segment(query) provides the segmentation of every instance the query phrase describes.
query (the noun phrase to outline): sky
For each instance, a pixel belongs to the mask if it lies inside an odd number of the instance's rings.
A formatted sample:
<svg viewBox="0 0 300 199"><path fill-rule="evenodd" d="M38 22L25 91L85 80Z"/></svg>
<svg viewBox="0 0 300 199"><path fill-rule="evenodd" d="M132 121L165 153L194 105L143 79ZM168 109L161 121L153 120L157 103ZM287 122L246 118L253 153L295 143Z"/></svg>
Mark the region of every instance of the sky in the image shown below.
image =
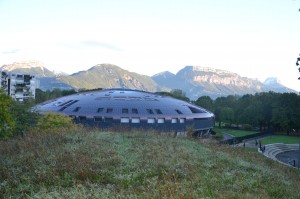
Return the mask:
<svg viewBox="0 0 300 199"><path fill-rule="evenodd" d="M300 52L300 0L150 0L22 0L0 0L0 66L20 61L34 60L43 62L48 69L61 72L72 73L88 69L97 64L106 63L114 64L126 70L150 76L163 71L169 71L174 73L188 65L208 67L230 71L245 77L256 78L262 81L269 77L276 77L285 85L300 92L300 80L297 80L300 75L295 64Z"/></svg>

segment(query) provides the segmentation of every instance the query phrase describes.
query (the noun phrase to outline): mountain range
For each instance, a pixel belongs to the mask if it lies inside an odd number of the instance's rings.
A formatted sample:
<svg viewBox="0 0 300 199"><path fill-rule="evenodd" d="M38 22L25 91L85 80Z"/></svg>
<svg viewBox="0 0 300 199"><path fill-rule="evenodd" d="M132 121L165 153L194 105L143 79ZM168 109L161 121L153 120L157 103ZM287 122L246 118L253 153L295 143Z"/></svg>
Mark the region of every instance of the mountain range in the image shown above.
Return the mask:
<svg viewBox="0 0 300 199"><path fill-rule="evenodd" d="M283 86L277 78L269 78L263 83L257 80L244 77L232 72L216 69L198 66L187 66L180 70L175 74L168 71L162 72L151 77L127 71L115 65L109 64L98 64L85 71L81 71L70 75L64 74L58 74L49 70L42 63L35 61L29 61L25 62L18 62L0 67L0 70L11 71L17 73L22 73L35 75L37 78L39 83L37 87L43 90L51 90L56 88L63 89L84 89L107 88L129 88L153 92L160 91L169 91L173 89L182 89L190 99L196 99L201 96L207 95L213 98L229 95L234 95L253 94L257 92L265 92L269 91L280 92L297 92L284 86Z"/></svg>

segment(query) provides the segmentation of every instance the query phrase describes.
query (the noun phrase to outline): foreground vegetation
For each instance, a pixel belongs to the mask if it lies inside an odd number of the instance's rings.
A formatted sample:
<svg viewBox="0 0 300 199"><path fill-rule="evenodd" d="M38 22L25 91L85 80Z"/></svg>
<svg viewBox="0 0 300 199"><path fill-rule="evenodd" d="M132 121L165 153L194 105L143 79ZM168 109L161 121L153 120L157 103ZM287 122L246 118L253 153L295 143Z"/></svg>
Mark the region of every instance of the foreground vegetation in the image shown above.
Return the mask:
<svg viewBox="0 0 300 199"><path fill-rule="evenodd" d="M254 150L232 147L224 145L219 145L212 140L200 140L184 138L175 138L171 135L154 133L126 132L121 133L103 132L78 128L73 130L59 128L54 132L33 132L26 135L26 136L0 142L0 198L18 198L22 197L49 198L181 198L300 198L300 178L298 170L284 166L261 155Z"/></svg>

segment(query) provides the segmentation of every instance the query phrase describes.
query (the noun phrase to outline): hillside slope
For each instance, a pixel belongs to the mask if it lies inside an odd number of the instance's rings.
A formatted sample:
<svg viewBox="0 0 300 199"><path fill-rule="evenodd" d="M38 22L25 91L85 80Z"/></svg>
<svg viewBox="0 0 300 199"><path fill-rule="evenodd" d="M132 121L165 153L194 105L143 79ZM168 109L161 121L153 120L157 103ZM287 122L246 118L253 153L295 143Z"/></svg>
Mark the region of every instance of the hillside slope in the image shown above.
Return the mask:
<svg viewBox="0 0 300 199"><path fill-rule="evenodd" d="M50 133L38 136L28 135L10 142L4 141L0 143L0 198L20 198L24 197L37 198L290 198L300 198L300 180L299 171L281 164L265 157L254 150L220 145L208 140L202 140L179 138L164 134L131 132L114 133L104 132L79 132L68 133Z"/></svg>

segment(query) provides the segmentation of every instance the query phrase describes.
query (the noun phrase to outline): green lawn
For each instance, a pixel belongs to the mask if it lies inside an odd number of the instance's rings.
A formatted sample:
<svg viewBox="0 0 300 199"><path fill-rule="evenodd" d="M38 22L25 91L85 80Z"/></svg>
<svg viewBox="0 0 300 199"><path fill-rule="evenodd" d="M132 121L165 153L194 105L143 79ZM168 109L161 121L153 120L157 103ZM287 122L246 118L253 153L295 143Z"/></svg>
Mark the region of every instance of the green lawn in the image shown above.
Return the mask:
<svg viewBox="0 0 300 199"><path fill-rule="evenodd" d="M279 135L273 135L275 136L270 136L263 139L262 140L262 144L271 144L276 143L293 144L299 144L300 140L300 137L291 136Z"/></svg>
<svg viewBox="0 0 300 199"><path fill-rule="evenodd" d="M87 132L52 133L41 135L28 135L8 141L0 141L0 198L133 198L290 198L300 198L300 176L298 170L283 165L265 157L253 150L218 144L215 140L206 139L176 138L172 135L155 133L129 132L118 133L94 131L85 131Z"/></svg>
<svg viewBox="0 0 300 199"><path fill-rule="evenodd" d="M240 137L242 136L254 134L259 132L254 131L240 130L230 129L218 128L214 128L213 131L214 131L218 134L216 135L219 136L223 134L229 134L236 137Z"/></svg>

